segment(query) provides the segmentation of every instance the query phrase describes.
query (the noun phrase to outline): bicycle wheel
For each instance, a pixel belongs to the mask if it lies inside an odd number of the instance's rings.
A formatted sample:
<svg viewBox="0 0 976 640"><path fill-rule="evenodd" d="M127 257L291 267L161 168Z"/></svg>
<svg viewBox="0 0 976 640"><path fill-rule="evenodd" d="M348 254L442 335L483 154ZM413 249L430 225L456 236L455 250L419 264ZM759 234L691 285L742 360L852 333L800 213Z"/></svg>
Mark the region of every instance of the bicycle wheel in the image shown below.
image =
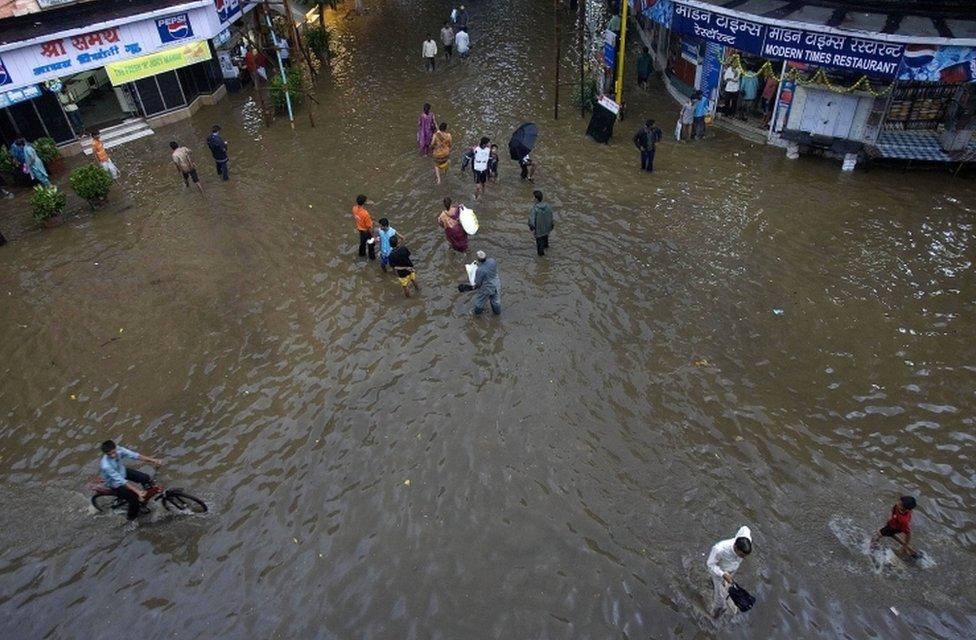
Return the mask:
<svg viewBox="0 0 976 640"><path fill-rule="evenodd" d="M166 492L162 500L164 506L167 510L194 513L203 513L208 511L207 505L200 499L188 494L176 490L172 490Z"/></svg>
<svg viewBox="0 0 976 640"><path fill-rule="evenodd" d="M91 503L99 512L106 513L127 508L127 503L116 496L112 494L97 494L91 497Z"/></svg>

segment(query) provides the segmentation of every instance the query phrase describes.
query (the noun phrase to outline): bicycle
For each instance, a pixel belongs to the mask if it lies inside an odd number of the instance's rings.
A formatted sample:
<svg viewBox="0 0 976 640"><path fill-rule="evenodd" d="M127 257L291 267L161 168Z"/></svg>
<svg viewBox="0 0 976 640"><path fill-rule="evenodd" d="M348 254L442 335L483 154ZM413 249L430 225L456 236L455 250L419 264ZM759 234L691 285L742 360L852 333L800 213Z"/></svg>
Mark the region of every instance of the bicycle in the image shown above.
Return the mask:
<svg viewBox="0 0 976 640"><path fill-rule="evenodd" d="M140 508L140 515L150 513L149 502L161 501L165 510L198 514L207 512L208 508L204 501L187 493L180 488L167 489L158 483L155 476L151 484L146 490L146 497ZM127 501L119 497L102 481L101 477L97 476L87 483L88 489L93 492L91 503L99 513L126 513L128 506Z"/></svg>

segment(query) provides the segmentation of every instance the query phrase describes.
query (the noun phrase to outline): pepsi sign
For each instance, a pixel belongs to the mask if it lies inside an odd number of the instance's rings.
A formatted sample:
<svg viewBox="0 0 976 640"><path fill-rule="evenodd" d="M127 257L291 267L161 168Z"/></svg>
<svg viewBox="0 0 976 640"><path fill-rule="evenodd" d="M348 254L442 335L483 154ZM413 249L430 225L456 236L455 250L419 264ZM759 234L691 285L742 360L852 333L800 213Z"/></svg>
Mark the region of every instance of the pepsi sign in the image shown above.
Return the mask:
<svg viewBox="0 0 976 640"><path fill-rule="evenodd" d="M4 64L0 58L0 86L11 84L12 80Z"/></svg>
<svg viewBox="0 0 976 640"><path fill-rule="evenodd" d="M171 16L154 20L162 43L165 44L184 40L193 37L193 32L187 12Z"/></svg>
<svg viewBox="0 0 976 640"><path fill-rule="evenodd" d="M233 19L238 14L241 12L241 5L240 0L214 0L214 5L221 23L225 23Z"/></svg>

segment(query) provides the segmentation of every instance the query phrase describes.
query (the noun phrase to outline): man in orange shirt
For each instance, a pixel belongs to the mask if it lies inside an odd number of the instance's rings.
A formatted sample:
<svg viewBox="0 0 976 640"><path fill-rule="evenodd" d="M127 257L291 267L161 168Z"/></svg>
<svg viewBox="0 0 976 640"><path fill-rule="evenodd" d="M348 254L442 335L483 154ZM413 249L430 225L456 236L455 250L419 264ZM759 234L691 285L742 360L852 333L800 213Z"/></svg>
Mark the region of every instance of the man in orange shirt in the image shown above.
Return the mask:
<svg viewBox="0 0 976 640"><path fill-rule="evenodd" d="M92 141L91 146L94 158L103 168L109 172L113 180L117 180L119 176L119 172L117 168L111 160L108 155L103 144L100 139L100 132L97 130L92 133Z"/></svg>
<svg viewBox="0 0 976 640"><path fill-rule="evenodd" d="M367 202L367 197L364 195L357 195L356 204L352 209L352 213L356 223L356 227L359 234L359 257L367 256L367 247L368 249L368 260L375 260L375 246L373 230L373 223L369 213L364 206Z"/></svg>

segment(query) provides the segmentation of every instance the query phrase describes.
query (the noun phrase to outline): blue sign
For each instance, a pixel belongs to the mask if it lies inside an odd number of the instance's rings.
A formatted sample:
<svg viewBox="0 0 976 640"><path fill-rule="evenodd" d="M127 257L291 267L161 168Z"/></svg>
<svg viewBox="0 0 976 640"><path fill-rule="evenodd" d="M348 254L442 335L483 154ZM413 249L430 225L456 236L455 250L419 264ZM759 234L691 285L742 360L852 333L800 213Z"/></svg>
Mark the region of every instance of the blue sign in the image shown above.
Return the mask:
<svg viewBox="0 0 976 640"><path fill-rule="evenodd" d="M693 36L743 52L769 59L789 60L877 76L892 77L897 75L905 49L903 44L872 40L839 34L778 27L702 9L669 0L660 0L643 12L647 17L680 34Z"/></svg>
<svg viewBox="0 0 976 640"><path fill-rule="evenodd" d="M700 80L700 89L704 95L708 98L710 103L709 110L713 109L717 101L717 92L721 81L722 65L724 54L723 46L710 42L705 42L705 54L703 62Z"/></svg>
<svg viewBox="0 0 976 640"><path fill-rule="evenodd" d="M683 34L694 36L745 52L756 53L762 46L765 26L760 23L740 19L680 4L674 6L671 29Z"/></svg>
<svg viewBox="0 0 976 640"><path fill-rule="evenodd" d="M155 23L162 43L165 44L184 40L192 37L193 33L189 18L187 13L183 13L172 16L156 19Z"/></svg>
<svg viewBox="0 0 976 640"><path fill-rule="evenodd" d="M237 15L241 13L241 5L240 0L214 0L214 5L221 23L225 23L234 19Z"/></svg>
<svg viewBox="0 0 976 640"><path fill-rule="evenodd" d="M903 44L871 40L841 35L775 27L769 26L766 30L765 41L759 54L763 57L799 61L809 64L832 67L850 71L889 77L896 76L905 48Z"/></svg>
<svg viewBox="0 0 976 640"><path fill-rule="evenodd" d="M12 80L4 64L0 58L0 86L11 84Z"/></svg>
<svg viewBox="0 0 976 640"><path fill-rule="evenodd" d="M615 68L616 60L616 48L612 44L604 42L604 63L612 72Z"/></svg>
<svg viewBox="0 0 976 640"><path fill-rule="evenodd" d="M5 108L17 103L33 99L41 96L41 88L37 85L30 85L18 89L0 93L0 108Z"/></svg>

